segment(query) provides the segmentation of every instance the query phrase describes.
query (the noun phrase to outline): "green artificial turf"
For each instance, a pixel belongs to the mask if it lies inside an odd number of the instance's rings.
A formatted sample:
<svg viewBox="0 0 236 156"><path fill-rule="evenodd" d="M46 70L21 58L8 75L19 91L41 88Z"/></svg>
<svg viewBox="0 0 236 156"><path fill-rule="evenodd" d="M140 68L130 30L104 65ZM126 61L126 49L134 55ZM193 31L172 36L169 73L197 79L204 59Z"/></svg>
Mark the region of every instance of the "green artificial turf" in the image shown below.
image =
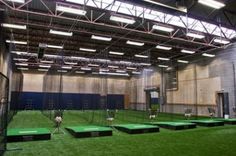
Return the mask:
<svg viewBox="0 0 236 156"><path fill-rule="evenodd" d="M219 156L234 156L236 152L236 126L232 125L225 126L208 128L206 127L200 127L193 129L182 131L173 131L162 129L160 133L154 133L131 135L113 129L113 136L81 139L75 138L66 131L66 135L58 134L52 135L52 140L12 143L7 144L8 149L15 148L23 148L19 151L7 151L4 156L74 156L78 155L83 156L155 156L212 156L210 155ZM30 111L26 112L19 112L13 119L9 126L11 128L27 128L44 127L53 130L54 126L53 122L49 120L39 112ZM68 111L64 113L62 126L76 126L89 124L83 113L74 111ZM120 118L116 123L127 123L130 121L143 121L141 113L133 111L131 111L132 115L129 117L129 111L126 115L125 112L119 112L127 116L119 116ZM162 114L162 121L168 121L169 117ZM98 113L95 117L98 117L102 114ZM96 120L97 124L100 119Z"/></svg>
<svg viewBox="0 0 236 156"><path fill-rule="evenodd" d="M153 122L149 124L158 125L166 125L177 126L181 126L192 125L196 125L194 123L180 122Z"/></svg>
<svg viewBox="0 0 236 156"><path fill-rule="evenodd" d="M117 125L114 125L114 127L121 127L126 128L131 130L138 129L143 129L156 128L157 126L150 125L138 124L121 124Z"/></svg>
<svg viewBox="0 0 236 156"><path fill-rule="evenodd" d="M79 126L65 127L67 129L73 130L75 132L84 132L99 131L111 131L112 129L108 127L96 126L91 126L93 125L89 126Z"/></svg>
<svg viewBox="0 0 236 156"><path fill-rule="evenodd" d="M16 136L31 135L36 135L45 134L49 134L51 133L48 129L44 128L10 128L12 129L8 129L7 134L7 136Z"/></svg>

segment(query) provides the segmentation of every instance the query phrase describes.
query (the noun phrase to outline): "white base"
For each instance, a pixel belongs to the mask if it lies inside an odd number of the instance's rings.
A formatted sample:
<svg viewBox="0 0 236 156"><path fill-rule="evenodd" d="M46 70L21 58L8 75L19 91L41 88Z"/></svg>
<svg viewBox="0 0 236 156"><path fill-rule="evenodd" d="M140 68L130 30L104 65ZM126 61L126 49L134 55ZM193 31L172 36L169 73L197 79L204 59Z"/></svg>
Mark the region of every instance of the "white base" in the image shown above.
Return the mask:
<svg viewBox="0 0 236 156"><path fill-rule="evenodd" d="M226 119L229 119L229 115L224 115L225 120Z"/></svg>

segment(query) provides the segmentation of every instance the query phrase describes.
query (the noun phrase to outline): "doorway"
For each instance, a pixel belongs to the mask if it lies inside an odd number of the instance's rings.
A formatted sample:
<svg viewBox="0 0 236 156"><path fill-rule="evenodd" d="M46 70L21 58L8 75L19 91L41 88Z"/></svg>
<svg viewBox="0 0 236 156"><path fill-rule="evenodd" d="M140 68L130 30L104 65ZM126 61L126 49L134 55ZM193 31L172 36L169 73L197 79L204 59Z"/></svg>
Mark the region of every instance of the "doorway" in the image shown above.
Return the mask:
<svg viewBox="0 0 236 156"><path fill-rule="evenodd" d="M218 109L217 113L217 117L226 118L230 117L229 116L229 96L228 92L217 92L217 98L216 96L217 100L216 98L217 104L217 109Z"/></svg>
<svg viewBox="0 0 236 156"><path fill-rule="evenodd" d="M151 109L153 108L161 110L160 109L160 97L159 88L155 87L153 88L148 88L147 90L147 88L144 90L146 94L146 109L149 110L147 109Z"/></svg>

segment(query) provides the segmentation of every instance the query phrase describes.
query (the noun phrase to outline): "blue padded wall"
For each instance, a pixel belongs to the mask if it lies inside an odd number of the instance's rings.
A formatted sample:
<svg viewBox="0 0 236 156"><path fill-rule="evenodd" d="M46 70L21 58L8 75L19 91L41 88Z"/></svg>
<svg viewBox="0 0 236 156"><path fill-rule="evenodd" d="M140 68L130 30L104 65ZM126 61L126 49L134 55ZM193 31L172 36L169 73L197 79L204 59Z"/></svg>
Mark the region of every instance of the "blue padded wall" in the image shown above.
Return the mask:
<svg viewBox="0 0 236 156"><path fill-rule="evenodd" d="M45 109L43 103L52 103L53 107L49 109L66 109L77 110L88 109L92 110L95 109L101 109L105 108L100 105L100 103L102 98L105 98L99 95L101 94L97 94L67 93L53 93L25 92L21 92L19 98L19 100L15 99L11 101L11 109L22 110L29 109L36 110L40 110ZM108 109L124 109L124 95L120 95L110 94L106 97ZM15 97L13 96L19 93L15 92L12 92L12 96Z"/></svg>

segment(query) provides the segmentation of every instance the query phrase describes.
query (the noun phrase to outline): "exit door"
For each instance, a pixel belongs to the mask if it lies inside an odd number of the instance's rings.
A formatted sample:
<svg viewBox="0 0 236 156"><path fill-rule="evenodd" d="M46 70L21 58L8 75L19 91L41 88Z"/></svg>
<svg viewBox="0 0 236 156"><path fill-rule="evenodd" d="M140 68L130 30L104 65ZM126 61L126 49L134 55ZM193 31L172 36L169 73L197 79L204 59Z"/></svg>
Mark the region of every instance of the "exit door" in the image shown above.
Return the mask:
<svg viewBox="0 0 236 156"><path fill-rule="evenodd" d="M217 95L217 103L218 113L218 117L227 118L229 117L229 96L227 92L218 92Z"/></svg>

